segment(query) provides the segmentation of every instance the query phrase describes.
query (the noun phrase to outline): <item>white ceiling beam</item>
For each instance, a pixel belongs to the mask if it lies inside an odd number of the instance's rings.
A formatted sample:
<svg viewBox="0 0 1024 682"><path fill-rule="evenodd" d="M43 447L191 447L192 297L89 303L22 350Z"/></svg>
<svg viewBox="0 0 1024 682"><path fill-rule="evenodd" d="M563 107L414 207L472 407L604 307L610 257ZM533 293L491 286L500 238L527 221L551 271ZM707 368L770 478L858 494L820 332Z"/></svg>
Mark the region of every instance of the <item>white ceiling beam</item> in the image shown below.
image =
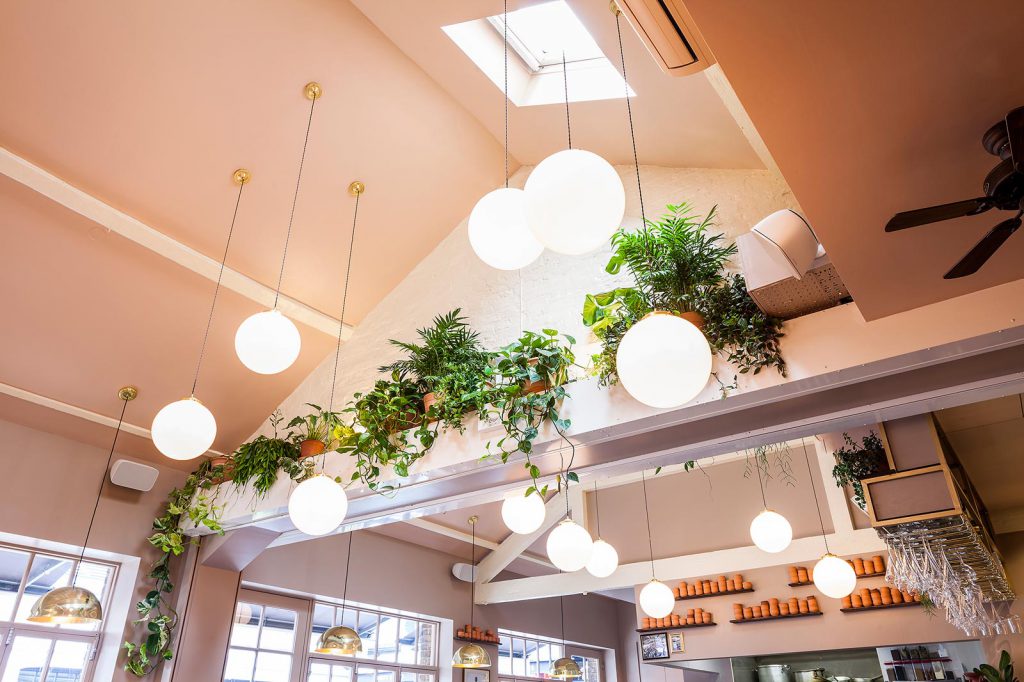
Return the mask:
<svg viewBox="0 0 1024 682"><path fill-rule="evenodd" d="M74 212L179 265L212 281L217 281L220 263L84 192L4 148L0 147L0 173ZM299 301L281 294L277 309L292 319L333 337L338 333L339 320ZM223 286L267 308L273 307L276 291L231 268L225 268L222 281ZM343 331L343 341L351 336L353 326L346 324Z"/></svg>
<svg viewBox="0 0 1024 682"><path fill-rule="evenodd" d="M459 541L469 545L473 542L473 537L470 533L452 528L421 518L416 518L403 522L409 525ZM555 566L545 559L524 552L514 558L524 560L554 570ZM491 551L492 554L500 549L501 543L485 539L478 536L475 540L477 546Z"/></svg>
<svg viewBox="0 0 1024 682"><path fill-rule="evenodd" d="M484 584L491 580L518 558L527 556L524 552L541 536L565 517L565 493L557 493L545 503L545 517L538 529L529 534L512 534L502 542L498 544L490 554L478 563L475 575L477 584ZM579 510L584 508L580 486L570 487L569 496L569 504L575 519L580 520ZM545 563L553 568L551 564Z"/></svg>
<svg viewBox="0 0 1024 682"><path fill-rule="evenodd" d="M824 490L826 506L830 515L834 532L841 534L849 532L854 529L851 513L846 497L846 489L836 486L832 475L835 459L822 440L817 436L807 441L807 445L814 448L815 460L818 465Z"/></svg>
<svg viewBox="0 0 1024 682"><path fill-rule="evenodd" d="M597 578L584 571L493 582L477 585L476 602L480 604L493 604L633 587L647 583L651 578L651 561L642 561L620 566L610 577ZM733 573L740 567L745 570L816 561L825 552L821 536L811 536L794 540L786 550L777 554L770 554L751 546L721 550L691 555L659 559L654 562L655 576L669 584L689 577ZM827 535L830 551L841 556L881 552L885 546L873 529L862 529L844 533Z"/></svg>

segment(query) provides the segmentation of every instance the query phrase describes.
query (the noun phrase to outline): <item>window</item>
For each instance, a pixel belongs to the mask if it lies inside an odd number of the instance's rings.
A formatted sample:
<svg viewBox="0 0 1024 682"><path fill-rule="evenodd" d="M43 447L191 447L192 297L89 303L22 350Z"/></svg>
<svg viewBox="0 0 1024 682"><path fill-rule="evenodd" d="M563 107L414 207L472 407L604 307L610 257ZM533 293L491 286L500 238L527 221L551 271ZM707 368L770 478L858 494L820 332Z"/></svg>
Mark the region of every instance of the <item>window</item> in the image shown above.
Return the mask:
<svg viewBox="0 0 1024 682"><path fill-rule="evenodd" d="M36 600L52 588L69 585L77 572L76 584L90 590L98 596L105 611L108 607L111 589L116 576L116 565L88 561L80 563L77 559L4 545L0 545L0 682L84 682L90 678L92 660L97 650L100 636L98 624L54 625L31 623L27 619Z"/></svg>
<svg viewBox="0 0 1024 682"><path fill-rule="evenodd" d="M570 656L577 664L580 668L583 674L581 678L582 682L600 682L600 658L577 655L574 654Z"/></svg>
<svg viewBox="0 0 1024 682"><path fill-rule="evenodd" d="M566 64L604 58L602 51L572 10L563 0L556 0L513 11L507 14L509 46L517 53L531 71L535 72L547 67L555 67L560 71L564 52ZM502 15L488 16L488 21L504 39L505 22Z"/></svg>
<svg viewBox="0 0 1024 682"><path fill-rule="evenodd" d="M563 645L559 642L499 630L498 663L498 674L503 677L550 679L550 668L552 663L563 656Z"/></svg>
<svg viewBox="0 0 1024 682"><path fill-rule="evenodd" d="M246 592L237 604L230 637L224 678L224 682L290 682L293 678L297 633L304 632L298 626L300 620L304 621L304 609L291 608L295 602L301 608L302 601L266 594Z"/></svg>
<svg viewBox="0 0 1024 682"><path fill-rule="evenodd" d="M314 652L320 635L332 626L343 625L356 630L362 640L363 650L356 658L397 665L437 668L437 650L436 643L439 624L436 622L409 616L358 608L337 606L317 601L314 606L312 627L308 651ZM396 680L394 682L428 682L425 680ZM369 682L392 682L391 680L376 679ZM367 682L360 679L355 682Z"/></svg>

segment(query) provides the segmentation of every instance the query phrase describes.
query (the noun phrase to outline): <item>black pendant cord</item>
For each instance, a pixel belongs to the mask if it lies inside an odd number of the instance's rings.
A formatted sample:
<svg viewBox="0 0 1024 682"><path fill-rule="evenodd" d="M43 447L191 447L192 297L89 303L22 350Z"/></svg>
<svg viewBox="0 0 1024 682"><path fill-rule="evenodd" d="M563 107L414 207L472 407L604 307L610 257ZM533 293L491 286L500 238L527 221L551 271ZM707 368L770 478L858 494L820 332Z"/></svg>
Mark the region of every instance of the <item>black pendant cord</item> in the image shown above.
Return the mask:
<svg viewBox="0 0 1024 682"><path fill-rule="evenodd" d="M815 505L818 516L825 548L827 554L831 554L828 544L827 537L824 526L823 520L813 479L813 475L809 461L809 457L805 440L801 439L802 446L804 450L805 457L809 478L809 482L811 486Z"/></svg>
<svg viewBox="0 0 1024 682"><path fill-rule="evenodd" d="M240 184L223 253L215 289L203 338L192 387L190 394L194 397L206 348L221 285L229 249L239 209L242 192L247 181L243 180Z"/></svg>
<svg viewBox="0 0 1024 682"><path fill-rule="evenodd" d="M767 510L767 506L766 499L763 482L761 476L761 465L760 460L755 451L755 465L756 471L761 493L763 503L763 507Z"/></svg>
<svg viewBox="0 0 1024 682"><path fill-rule="evenodd" d="M504 0L503 9L503 34L504 66L504 164L504 172L505 188L508 189L509 185L509 153L508 149L509 141L509 127L508 104L509 99L508 88L508 39L507 0Z"/></svg>
<svg viewBox="0 0 1024 682"><path fill-rule="evenodd" d="M291 207L288 226L276 290L273 309L277 309L283 277L293 224L297 201L308 143L312 120L316 102L320 95L317 95L312 98L303 145L297 177L296 186Z"/></svg>
<svg viewBox="0 0 1024 682"><path fill-rule="evenodd" d="M343 584L343 606L341 624L344 625L344 619L347 603L347 589L349 580L350 568L350 564L352 553L352 545L354 538L354 531L350 531L348 534L349 537L347 555L345 567L345 576Z"/></svg>
<svg viewBox="0 0 1024 682"><path fill-rule="evenodd" d="M561 632L563 648L563 657L565 657L566 640L565 637L564 612L564 596L560 594L559 596L560 614Z"/></svg>
<svg viewBox="0 0 1024 682"><path fill-rule="evenodd" d="M117 424L114 436L102 475L99 488L88 526L82 550L80 554L76 571L72 580L72 587L76 584L78 574L87 549L98 508L106 482L107 475L115 448L117 440L130 397L122 397L123 402L122 409Z"/></svg>
<svg viewBox="0 0 1024 682"><path fill-rule="evenodd" d="M599 504L598 487L597 481L595 479L594 486L595 517L598 539L601 539L600 520Z"/></svg>
<svg viewBox="0 0 1024 682"><path fill-rule="evenodd" d="M627 78L622 36L621 27L621 13L616 7L616 24L620 53L620 60L625 89L625 95L634 162L636 173L636 177L641 213L642 225L646 227L646 222L637 150L630 98L629 86Z"/></svg>
<svg viewBox="0 0 1024 682"><path fill-rule="evenodd" d="M568 149L572 149L571 127L568 90L566 60L564 49L562 55L563 75L563 82L565 98L565 105L568 145Z"/></svg>
<svg viewBox="0 0 1024 682"><path fill-rule="evenodd" d="M471 556L471 599L470 622L470 627L471 633L474 624L475 602L476 562L475 564L475 521L471 520L472 543Z"/></svg>
<svg viewBox="0 0 1024 682"><path fill-rule="evenodd" d="M653 543L651 529L647 495L645 472L642 470L641 472L646 524L647 526L649 543L650 559L652 574L652 579L656 578L654 562Z"/></svg>

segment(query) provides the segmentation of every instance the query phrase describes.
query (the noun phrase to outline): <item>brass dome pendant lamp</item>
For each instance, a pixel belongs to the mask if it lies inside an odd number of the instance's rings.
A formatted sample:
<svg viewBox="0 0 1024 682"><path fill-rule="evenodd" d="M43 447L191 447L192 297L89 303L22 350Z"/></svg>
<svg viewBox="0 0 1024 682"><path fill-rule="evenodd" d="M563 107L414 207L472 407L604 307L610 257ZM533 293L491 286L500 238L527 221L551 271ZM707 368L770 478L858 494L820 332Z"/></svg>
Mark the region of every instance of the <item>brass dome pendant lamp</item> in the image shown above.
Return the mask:
<svg viewBox="0 0 1024 682"><path fill-rule="evenodd" d="M362 643L361 638L355 630L342 624L330 627L319 637L316 653L344 656L353 656L362 651ZM353 541L354 537L354 530L348 533L349 539L343 593L343 600L341 621L344 622L345 609L347 605L347 590Z"/></svg>
<svg viewBox="0 0 1024 682"><path fill-rule="evenodd" d="M563 656L552 663L551 671L549 677L560 680L576 680L582 678L582 672L575 660L567 656ZM559 601L563 653L564 655L566 647L565 638L564 613L564 597L560 594Z"/></svg>
<svg viewBox="0 0 1024 682"><path fill-rule="evenodd" d="M475 669L482 668L489 668L491 664L490 658L486 650L478 644L468 643L460 646L453 656L452 663L453 668ZM474 514L469 520L472 531L472 548L471 599L470 622L471 630L475 609L475 580L476 576L475 549L475 525L479 518Z"/></svg>
<svg viewBox="0 0 1024 682"><path fill-rule="evenodd" d="M31 609L28 622L63 625L100 623L103 617L100 599L89 589L76 585L77 580L88 544L113 454L128 402L136 398L138 391L134 386L127 386L119 389L118 396L123 401L122 410L117 425L106 464L104 468L98 493L77 567L72 578L71 585L53 588L37 600Z"/></svg>

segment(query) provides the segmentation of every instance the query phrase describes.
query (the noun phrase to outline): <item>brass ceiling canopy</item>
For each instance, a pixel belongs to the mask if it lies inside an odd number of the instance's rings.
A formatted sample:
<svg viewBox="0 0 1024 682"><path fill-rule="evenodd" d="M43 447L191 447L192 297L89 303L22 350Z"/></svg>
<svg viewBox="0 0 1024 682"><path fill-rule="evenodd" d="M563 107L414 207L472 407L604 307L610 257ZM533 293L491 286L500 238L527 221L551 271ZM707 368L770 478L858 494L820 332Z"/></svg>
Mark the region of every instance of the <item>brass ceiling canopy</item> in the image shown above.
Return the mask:
<svg viewBox="0 0 1024 682"><path fill-rule="evenodd" d="M335 626L328 629L320 636L316 650L317 653L337 655L352 656L362 651L362 645L361 638L353 629L346 626Z"/></svg>
<svg viewBox="0 0 1024 682"><path fill-rule="evenodd" d="M550 676L555 679L564 680L572 680L582 678L582 672L577 663L572 658L564 657L555 661L552 665Z"/></svg>
<svg viewBox="0 0 1024 682"><path fill-rule="evenodd" d="M251 180L251 173L248 169L240 168L233 173L233 179L234 183L239 185L243 185L247 183Z"/></svg>
<svg viewBox="0 0 1024 682"><path fill-rule="evenodd" d="M353 196L359 196L366 191L365 184L358 180L354 180L356 181L351 182L348 188L349 194Z"/></svg>
<svg viewBox="0 0 1024 682"><path fill-rule="evenodd" d="M304 89L304 93L307 99L312 100L317 100L323 95L323 87L318 82L309 82Z"/></svg>

